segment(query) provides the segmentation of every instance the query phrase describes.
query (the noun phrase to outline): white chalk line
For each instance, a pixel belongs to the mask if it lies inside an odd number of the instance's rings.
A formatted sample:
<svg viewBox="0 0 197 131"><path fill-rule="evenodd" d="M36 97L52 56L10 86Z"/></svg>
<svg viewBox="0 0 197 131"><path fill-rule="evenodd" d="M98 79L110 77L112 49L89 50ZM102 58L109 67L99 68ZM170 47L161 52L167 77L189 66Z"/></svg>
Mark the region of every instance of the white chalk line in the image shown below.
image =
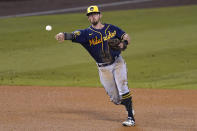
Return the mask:
<svg viewBox="0 0 197 131"><path fill-rule="evenodd" d="M53 14L63 13L66 13L75 11L79 11L83 10L83 11L87 9L87 6L81 6L83 7L78 7L72 8L62 9L54 10L46 11L38 12L28 13L13 15L4 16L0 16L1 19L4 18L22 17L29 16L46 15ZM99 4L98 7L108 7L122 5L134 3L136 3L149 2L153 0L131 0L129 1L115 2L113 3Z"/></svg>

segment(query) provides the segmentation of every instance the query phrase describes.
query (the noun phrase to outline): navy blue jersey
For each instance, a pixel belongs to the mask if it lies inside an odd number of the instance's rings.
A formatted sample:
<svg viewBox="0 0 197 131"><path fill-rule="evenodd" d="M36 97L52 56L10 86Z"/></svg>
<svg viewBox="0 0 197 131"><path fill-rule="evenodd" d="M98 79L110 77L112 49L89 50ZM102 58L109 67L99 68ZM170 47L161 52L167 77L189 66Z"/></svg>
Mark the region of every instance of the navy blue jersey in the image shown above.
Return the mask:
<svg viewBox="0 0 197 131"><path fill-rule="evenodd" d="M125 32L116 26L109 24L104 24L104 27L101 29L96 29L91 26L90 27L83 30L78 30L74 32L73 31L74 37L75 38L71 41L75 42L80 43L89 53L95 60L98 63L107 63L109 59L113 59L118 56L120 55L121 51L115 51L110 49L107 43L107 40L110 39L119 38L117 39L122 39L122 38L125 33Z"/></svg>

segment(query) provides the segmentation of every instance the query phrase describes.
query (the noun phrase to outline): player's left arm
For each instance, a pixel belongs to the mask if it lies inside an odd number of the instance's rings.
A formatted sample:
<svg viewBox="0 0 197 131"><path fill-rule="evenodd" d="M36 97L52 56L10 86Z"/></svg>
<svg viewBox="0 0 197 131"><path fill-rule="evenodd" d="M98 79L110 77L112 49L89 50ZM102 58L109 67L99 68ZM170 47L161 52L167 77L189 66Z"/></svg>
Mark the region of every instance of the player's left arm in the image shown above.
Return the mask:
<svg viewBox="0 0 197 131"><path fill-rule="evenodd" d="M124 31L118 27L113 25L112 24L113 27L116 31L116 35L118 39L120 39L121 42L120 42L119 46L122 51L124 51L127 47L127 46L130 42L131 40L129 35Z"/></svg>
<svg viewBox="0 0 197 131"><path fill-rule="evenodd" d="M123 42L124 40L128 41L128 45L130 43L131 39L129 35L125 33L122 38Z"/></svg>
<svg viewBox="0 0 197 131"><path fill-rule="evenodd" d="M129 35L125 33L122 37L122 41L120 42L119 47L124 51L127 47L127 46L130 42L131 39Z"/></svg>

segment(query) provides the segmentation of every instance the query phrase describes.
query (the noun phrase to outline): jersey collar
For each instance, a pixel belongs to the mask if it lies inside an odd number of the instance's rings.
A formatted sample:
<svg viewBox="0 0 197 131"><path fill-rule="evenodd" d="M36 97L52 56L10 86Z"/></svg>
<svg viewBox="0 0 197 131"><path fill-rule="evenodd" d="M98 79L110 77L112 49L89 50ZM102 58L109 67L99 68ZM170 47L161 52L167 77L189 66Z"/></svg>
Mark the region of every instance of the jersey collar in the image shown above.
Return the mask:
<svg viewBox="0 0 197 131"><path fill-rule="evenodd" d="M92 24L90 27L90 28L97 31L100 31L104 29L105 30L107 26L108 25L104 23L103 25L105 26L101 29L97 29L93 28Z"/></svg>

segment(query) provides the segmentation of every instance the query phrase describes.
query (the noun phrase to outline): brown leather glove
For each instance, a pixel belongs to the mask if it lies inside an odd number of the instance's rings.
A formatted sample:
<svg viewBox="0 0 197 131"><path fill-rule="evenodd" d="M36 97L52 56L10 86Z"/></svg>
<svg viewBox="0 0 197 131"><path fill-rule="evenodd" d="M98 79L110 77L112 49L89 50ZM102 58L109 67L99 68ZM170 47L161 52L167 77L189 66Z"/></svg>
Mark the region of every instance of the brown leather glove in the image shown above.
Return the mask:
<svg viewBox="0 0 197 131"><path fill-rule="evenodd" d="M127 40L121 41L117 38L115 39L108 39L107 42L109 46L112 50L119 51L123 51L127 48L128 42ZM120 44L121 43L123 43L123 47L121 49Z"/></svg>

